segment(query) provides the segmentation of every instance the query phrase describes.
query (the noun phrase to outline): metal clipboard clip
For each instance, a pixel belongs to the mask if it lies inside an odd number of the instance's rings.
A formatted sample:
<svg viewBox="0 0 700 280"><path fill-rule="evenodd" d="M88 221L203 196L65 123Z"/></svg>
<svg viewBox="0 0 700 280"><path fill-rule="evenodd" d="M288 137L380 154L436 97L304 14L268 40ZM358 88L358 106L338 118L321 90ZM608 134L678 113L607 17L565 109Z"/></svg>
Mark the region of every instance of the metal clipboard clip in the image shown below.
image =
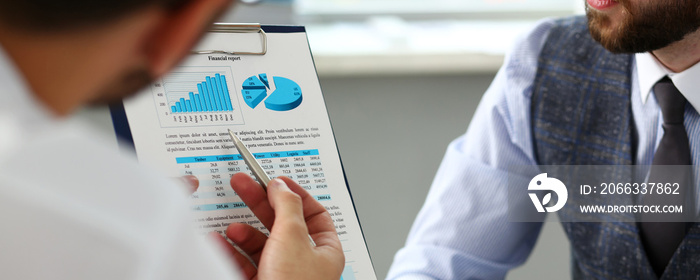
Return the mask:
<svg viewBox="0 0 700 280"><path fill-rule="evenodd" d="M195 50L190 53L194 54L214 54L237 55L265 55L267 51L267 36L260 24L251 24L229 23L214 23L209 32L220 33L259 33L261 37L262 49L260 52L241 52L221 50Z"/></svg>

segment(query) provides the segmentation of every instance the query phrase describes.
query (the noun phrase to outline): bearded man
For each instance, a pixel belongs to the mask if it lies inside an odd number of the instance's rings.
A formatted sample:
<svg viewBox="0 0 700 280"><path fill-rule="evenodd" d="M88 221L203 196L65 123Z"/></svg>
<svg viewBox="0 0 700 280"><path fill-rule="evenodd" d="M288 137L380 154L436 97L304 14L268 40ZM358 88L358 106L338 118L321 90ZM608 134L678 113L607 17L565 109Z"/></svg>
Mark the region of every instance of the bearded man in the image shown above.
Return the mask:
<svg viewBox="0 0 700 280"><path fill-rule="evenodd" d="M521 174L523 182L513 182L512 166L563 165L695 165L700 158L700 116L696 109L700 104L700 11L700 2L691 0L587 0L587 16L544 20L517 42L483 98L466 133L451 143L425 203L414 224L404 248L397 253L387 279L502 279L510 269L523 263L530 253L541 230L542 222L515 222L509 219L509 212L520 210L508 200L508 189L516 185L526 187L533 174ZM616 215L607 215L605 221L592 223L561 223L571 243L573 279L697 279L700 273L699 226L693 222L661 223L619 221ZM695 203L698 183L689 183L686 195ZM559 215L579 206L570 200ZM693 218L698 215L694 208L688 210Z"/></svg>

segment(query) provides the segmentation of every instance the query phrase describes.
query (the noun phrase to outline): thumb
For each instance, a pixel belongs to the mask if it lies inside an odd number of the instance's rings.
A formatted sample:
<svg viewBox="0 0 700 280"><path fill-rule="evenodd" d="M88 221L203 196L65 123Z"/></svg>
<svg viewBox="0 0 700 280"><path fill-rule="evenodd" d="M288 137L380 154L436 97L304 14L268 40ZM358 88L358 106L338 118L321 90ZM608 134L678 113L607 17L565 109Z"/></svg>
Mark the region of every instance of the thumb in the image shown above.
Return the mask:
<svg viewBox="0 0 700 280"><path fill-rule="evenodd" d="M300 196L289 189L285 182L279 179L273 179L268 184L268 198L275 213L275 219L273 227L274 231L283 231L285 235L290 234L295 238L303 239L307 239L308 232L303 214L303 204Z"/></svg>

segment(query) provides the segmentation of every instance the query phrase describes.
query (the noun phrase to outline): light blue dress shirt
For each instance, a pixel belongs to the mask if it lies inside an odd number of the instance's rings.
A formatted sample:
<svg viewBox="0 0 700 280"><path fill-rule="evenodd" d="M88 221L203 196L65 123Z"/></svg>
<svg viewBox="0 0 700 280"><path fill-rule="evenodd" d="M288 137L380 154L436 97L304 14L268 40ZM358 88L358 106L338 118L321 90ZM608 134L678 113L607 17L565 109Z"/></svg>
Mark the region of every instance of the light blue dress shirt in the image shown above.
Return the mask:
<svg viewBox="0 0 700 280"><path fill-rule="evenodd" d="M541 230L542 223L521 223L509 222L507 214L507 186L515 184L506 172L509 166L535 165L530 119L530 102L539 54L554 22L551 18L539 22L532 30L517 41L481 101L466 133L451 143L435 178L425 203L413 225L404 248L397 252L387 279L503 279L507 272L527 259ZM660 111L651 91L655 82L668 74L694 108L700 108L700 64L675 75L666 69L649 53L635 55L632 76L632 112L638 137L635 164L650 165L653 153L663 133ZM700 116L686 109L686 127L690 136L693 162L700 157ZM520 174L525 187L536 173Z"/></svg>

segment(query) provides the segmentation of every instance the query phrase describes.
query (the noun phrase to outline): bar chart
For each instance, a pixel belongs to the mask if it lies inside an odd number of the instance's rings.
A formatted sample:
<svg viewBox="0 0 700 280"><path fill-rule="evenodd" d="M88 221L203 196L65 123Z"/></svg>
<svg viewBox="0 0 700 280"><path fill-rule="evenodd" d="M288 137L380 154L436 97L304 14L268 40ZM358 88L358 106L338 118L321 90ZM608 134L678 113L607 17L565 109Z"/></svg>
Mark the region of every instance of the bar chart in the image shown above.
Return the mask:
<svg viewBox="0 0 700 280"><path fill-rule="evenodd" d="M238 95L231 95L231 89L235 88L231 67L180 67L152 85L152 91L162 127L170 127L230 124L243 124L243 117L240 110Z"/></svg>
<svg viewBox="0 0 700 280"><path fill-rule="evenodd" d="M171 105L171 113L204 112L222 112L233 111L228 87L226 83L226 78L218 73L213 76L206 76L204 81L197 84L197 93L191 92L188 93L187 98L181 97Z"/></svg>

